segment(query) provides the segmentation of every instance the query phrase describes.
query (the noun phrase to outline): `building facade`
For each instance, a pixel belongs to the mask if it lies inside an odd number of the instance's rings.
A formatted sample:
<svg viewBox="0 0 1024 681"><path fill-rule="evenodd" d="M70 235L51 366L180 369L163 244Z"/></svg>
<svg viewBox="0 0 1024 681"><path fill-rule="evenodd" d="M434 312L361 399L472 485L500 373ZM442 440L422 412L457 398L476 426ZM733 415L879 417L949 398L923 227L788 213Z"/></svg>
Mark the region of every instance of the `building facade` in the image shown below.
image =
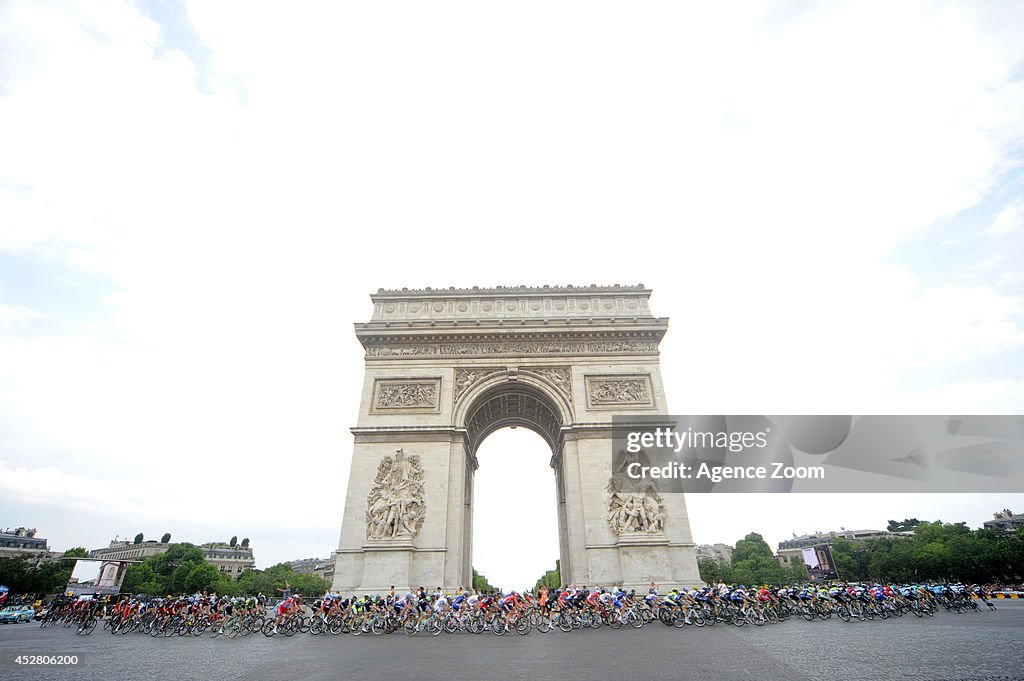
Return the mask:
<svg viewBox="0 0 1024 681"><path fill-rule="evenodd" d="M731 563L731 557L734 547L723 543L717 543L715 544L708 544L698 545L696 551L698 560L703 558L708 559L717 560L727 564Z"/></svg>
<svg viewBox="0 0 1024 681"><path fill-rule="evenodd" d="M840 531L820 532L800 536L794 535L792 539L783 541L778 544L777 558L783 567L788 567L793 564L801 564L803 560L802 555L803 549L822 545L830 545L835 538L842 538L858 542L874 537L913 536L913 531L901 532L890 532L886 530L874 530L870 529L854 530L841 529Z"/></svg>
<svg viewBox="0 0 1024 681"><path fill-rule="evenodd" d="M63 553L50 551L46 539L38 537L35 528L18 527L14 529L7 528L0 532L0 558L27 557L44 560L49 560L60 557Z"/></svg>
<svg viewBox="0 0 1024 681"><path fill-rule="evenodd" d="M200 546L203 552L204 558L221 572L236 578L248 569L253 569L255 565L253 550L249 547L241 547L237 545L233 547L226 543L207 543Z"/></svg>
<svg viewBox="0 0 1024 681"><path fill-rule="evenodd" d="M301 574L311 574L331 582L333 582L335 561L333 558L309 558L291 561L288 563L292 568L294 572Z"/></svg>
<svg viewBox="0 0 1024 681"><path fill-rule="evenodd" d="M1001 529L1007 531L1013 532L1024 526L1024 514L1015 514L1009 509L1005 509L992 515L994 519L983 522L983 527L987 529Z"/></svg>
<svg viewBox="0 0 1024 681"><path fill-rule="evenodd" d="M232 577L238 577L247 569L253 569L255 565L252 547L232 546L226 543L210 542L197 547L203 552L204 559L220 571ZM145 541L138 544L125 540L114 540L106 547L90 551L90 557L105 560L141 560L167 551L173 544L154 541Z"/></svg>

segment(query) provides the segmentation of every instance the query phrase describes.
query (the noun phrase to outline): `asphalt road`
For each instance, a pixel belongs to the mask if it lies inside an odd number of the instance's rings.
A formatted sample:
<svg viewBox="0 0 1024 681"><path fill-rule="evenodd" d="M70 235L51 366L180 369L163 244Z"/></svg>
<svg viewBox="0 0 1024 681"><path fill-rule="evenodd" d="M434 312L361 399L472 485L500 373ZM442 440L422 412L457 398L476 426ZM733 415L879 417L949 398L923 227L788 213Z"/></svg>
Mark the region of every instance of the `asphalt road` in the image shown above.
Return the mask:
<svg viewBox="0 0 1024 681"><path fill-rule="evenodd" d="M791 620L782 624L739 628L719 624L713 627L676 629L655 623L641 629L605 629L496 637L490 634L353 636L240 637L232 640L186 637L154 638L136 633L115 637L99 628L90 636L76 636L75 630L24 624L0 626L0 679L155 680L195 679L292 681L352 679L390 681L511 679L565 681L689 679L764 680L836 679L883 680L1024 679L1024 601L998 601L999 611L966 614L942 613L931 619L904 618L861 622ZM9 659L15 654L79 654L83 662L78 668L16 667Z"/></svg>

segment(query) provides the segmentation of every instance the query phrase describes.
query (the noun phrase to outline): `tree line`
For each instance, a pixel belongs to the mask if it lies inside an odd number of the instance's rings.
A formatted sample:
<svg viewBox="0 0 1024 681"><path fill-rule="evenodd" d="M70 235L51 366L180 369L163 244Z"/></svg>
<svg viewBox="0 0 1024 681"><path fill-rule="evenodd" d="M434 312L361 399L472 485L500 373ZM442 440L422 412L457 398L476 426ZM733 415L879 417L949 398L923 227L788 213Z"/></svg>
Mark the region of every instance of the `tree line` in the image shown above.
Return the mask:
<svg viewBox="0 0 1024 681"><path fill-rule="evenodd" d="M924 581L943 581L973 583L1014 583L1024 579L1024 534L995 528L969 529L965 523L918 522L909 527L915 534L911 537L891 536L873 537L859 543L842 538L833 539L831 550L838 574L843 580L901 582Z"/></svg>
<svg viewBox="0 0 1024 681"><path fill-rule="evenodd" d="M142 562L129 566L120 592L132 594L147 594L155 596L211 592L230 596L261 593L273 597L283 590L287 581L294 593L319 596L329 589L330 585L327 581L313 574L295 572L288 563L278 564L264 570L251 569L234 578L220 571L213 565L206 561L200 548L188 543L179 543L171 546L167 551L145 558Z"/></svg>
<svg viewBox="0 0 1024 681"><path fill-rule="evenodd" d="M75 564L75 560L38 561L32 556L17 556L19 557L0 558L0 585L7 586L12 594L41 594L62 593L70 578ZM88 557L88 551L83 547L76 547L64 552L63 557L67 559L82 557Z"/></svg>
<svg viewBox="0 0 1024 681"><path fill-rule="evenodd" d="M726 561L704 557L698 559L699 578L708 583L716 583L721 582L747 585L764 584L779 584L805 581L809 578L806 569L801 561L786 567L781 565L762 535L753 531L737 542L731 556L731 561Z"/></svg>
<svg viewBox="0 0 1024 681"><path fill-rule="evenodd" d="M227 575L206 560L200 548L188 543L173 544L167 551L146 558L127 568L121 590L124 594L147 594L153 596L186 594L200 592L214 592L227 595L238 595L262 593L271 597L277 595L289 584L293 592L306 595L321 595L330 588L329 582L315 575L295 572L288 563L278 564L264 570L247 570L235 579ZM0 583L8 587L11 593L44 595L63 593L72 573L75 563L71 558L86 558L90 555L84 547L77 547L62 554L65 560L41 561L28 556L0 559Z"/></svg>
<svg viewBox="0 0 1024 681"><path fill-rule="evenodd" d="M972 583L1012 583L1024 580L1024 534L989 528L972 530L963 523L926 522L915 519L889 522L890 531L913 531L914 535L881 536L859 541L838 537L831 539L831 552L839 578L845 581L873 581L895 583L922 581L942 581ZM799 559L788 567L782 567L760 534L750 533L736 544L730 562L706 558L698 559L701 580L711 583L723 582L748 585L797 583L807 581L807 570Z"/></svg>

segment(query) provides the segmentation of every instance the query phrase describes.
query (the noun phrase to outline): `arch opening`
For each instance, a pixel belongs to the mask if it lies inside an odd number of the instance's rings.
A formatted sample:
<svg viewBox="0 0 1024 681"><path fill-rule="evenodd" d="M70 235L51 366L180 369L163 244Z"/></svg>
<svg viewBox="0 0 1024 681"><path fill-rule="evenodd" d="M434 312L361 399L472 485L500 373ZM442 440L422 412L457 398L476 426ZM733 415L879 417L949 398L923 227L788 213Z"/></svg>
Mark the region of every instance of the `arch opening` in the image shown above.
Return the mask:
<svg viewBox="0 0 1024 681"><path fill-rule="evenodd" d="M515 575L515 581L508 584L491 581L496 587L521 589L533 586L533 582L561 561L562 575L567 574L567 537L564 487L560 469L560 456L563 443L562 427L566 424L567 412L544 385L532 385L525 380L504 380L485 387L463 406L465 437L468 456L466 475L466 504L464 546L466 561L464 574L470 574L475 554L477 522L481 522L481 560L501 566L497 574ZM538 540L546 537L551 546L542 546L537 560L522 560L522 556L508 555L507 544L494 548L493 537L521 531L525 521ZM518 442L521 449L533 450L543 441L551 455L549 464L554 484L551 488L528 451L525 457L511 442ZM480 474L481 496L476 495L478 451L483 451L490 469ZM480 519L476 518L477 499L485 498L485 507L497 500L504 507L493 511L485 510ZM492 563L488 555L503 548L508 557L505 562ZM519 426L535 433L537 437L513 430ZM538 483L531 487L529 483L534 477ZM514 524L505 526L510 519L515 519ZM505 567L513 567L511 574Z"/></svg>
<svg viewBox="0 0 1024 681"><path fill-rule="evenodd" d="M504 427L492 431L481 444L479 452L480 468L473 473L474 500L472 510L472 568L486 578L490 584L506 591L532 588L538 578L554 568L561 555L560 534L557 519L557 494L554 476L543 453L547 442L531 429ZM529 550L510 550L510 538L529 538Z"/></svg>
<svg viewBox="0 0 1024 681"><path fill-rule="evenodd" d="M560 444L560 436L563 419L550 398L537 388L524 384L505 383L490 388L477 397L469 409L465 422L470 453L475 456L480 445L489 434L501 428L520 426L530 429L542 437L551 450L552 454L557 454Z"/></svg>

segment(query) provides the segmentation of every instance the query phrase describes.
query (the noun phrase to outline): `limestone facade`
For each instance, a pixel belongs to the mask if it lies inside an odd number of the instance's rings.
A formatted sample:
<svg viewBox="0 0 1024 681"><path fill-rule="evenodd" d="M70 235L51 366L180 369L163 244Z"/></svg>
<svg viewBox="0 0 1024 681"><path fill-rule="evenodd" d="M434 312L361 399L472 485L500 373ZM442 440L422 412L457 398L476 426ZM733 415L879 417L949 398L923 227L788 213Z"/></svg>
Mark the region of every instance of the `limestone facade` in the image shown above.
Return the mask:
<svg viewBox="0 0 1024 681"><path fill-rule="evenodd" d="M612 416L669 414L660 372L658 346L667 329L667 319L653 317L649 309L650 290L641 286L561 287L379 291L371 296L375 309L370 322L354 325L366 353L360 412L354 433L354 450L332 588L348 593L377 593L420 586L452 588L471 586L473 483L478 445L493 431L513 424L539 432L550 447L558 504L561 571L565 583L645 588L648 583L691 585L700 583L684 496L672 493L645 500L642 491L620 489L613 480Z"/></svg>

